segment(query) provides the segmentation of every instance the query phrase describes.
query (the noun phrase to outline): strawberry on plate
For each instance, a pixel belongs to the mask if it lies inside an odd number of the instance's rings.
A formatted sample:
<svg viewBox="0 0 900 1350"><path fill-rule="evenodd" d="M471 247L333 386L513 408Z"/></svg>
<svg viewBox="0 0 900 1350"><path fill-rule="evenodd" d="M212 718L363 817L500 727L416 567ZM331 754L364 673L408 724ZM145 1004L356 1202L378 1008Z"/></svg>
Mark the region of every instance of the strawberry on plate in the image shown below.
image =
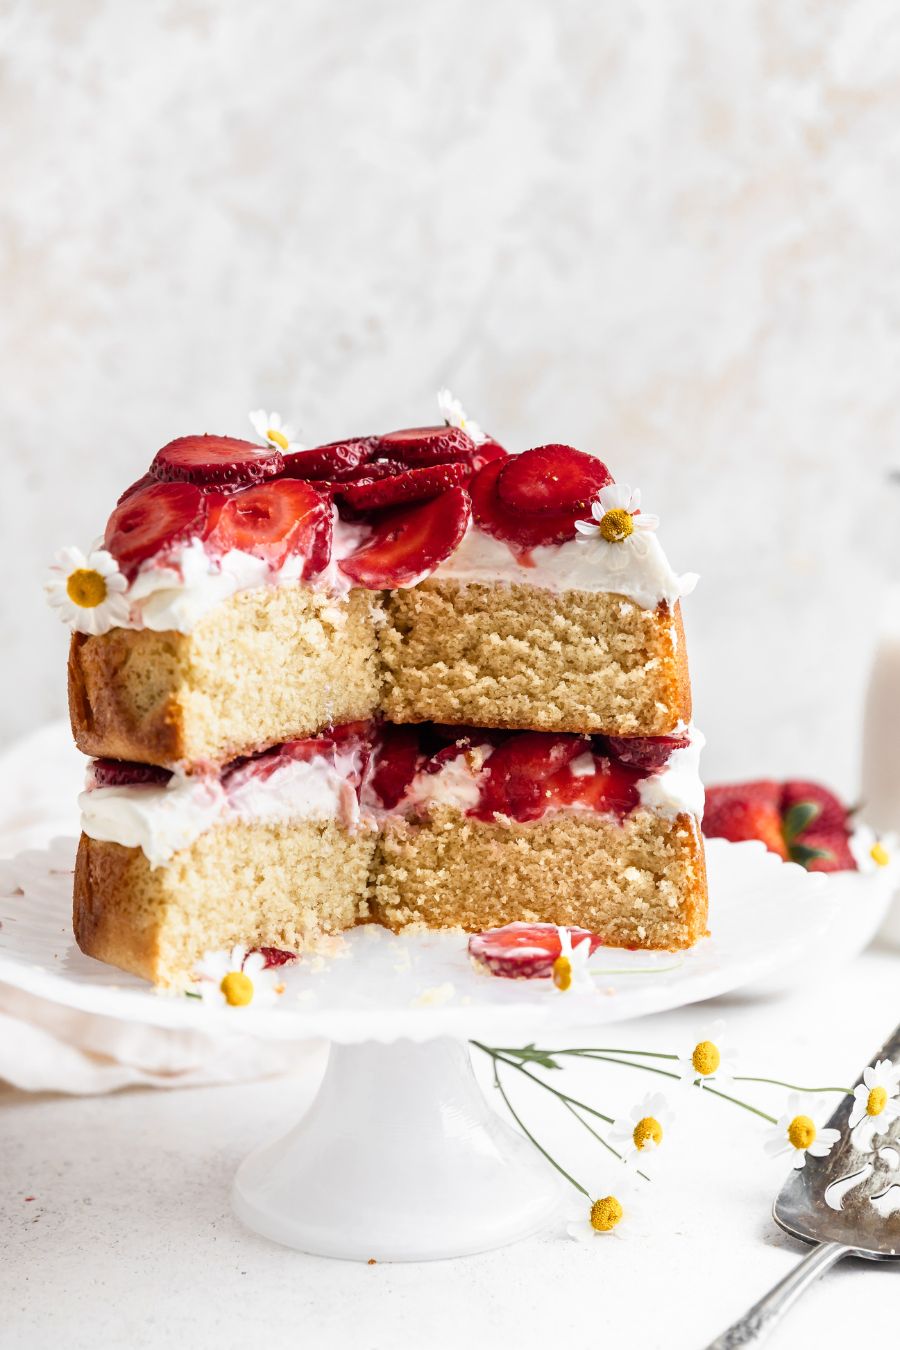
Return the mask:
<svg viewBox="0 0 900 1350"><path fill-rule="evenodd" d="M755 839L763 842L769 850L785 860L789 858L788 847L783 834L780 807L781 785L769 779L749 783L707 788L702 831L709 837L720 837L736 842Z"/></svg>
<svg viewBox="0 0 900 1350"><path fill-rule="evenodd" d="M433 571L436 566L453 552L463 538L470 516L469 498L464 488L454 487L425 503L393 508L378 519L372 534L364 544L339 564L341 570L359 585L372 590L410 585Z"/></svg>
<svg viewBox="0 0 900 1350"><path fill-rule="evenodd" d="M839 828L828 830L811 830L803 834L801 839L794 840L789 846L792 860L799 862L809 871L820 872L832 872L858 870L858 864L851 851L849 843L849 835L846 829Z"/></svg>
<svg viewBox="0 0 900 1350"><path fill-rule="evenodd" d="M515 922L507 925L471 935L468 942L468 951L471 958L498 976L515 979L548 978L552 976L554 964L561 954L561 944L558 926L551 924ZM592 955L602 943L602 939L597 935L579 927L566 926L574 949L587 940Z"/></svg>
<svg viewBox="0 0 900 1350"><path fill-rule="evenodd" d="M252 487L227 498L221 504L207 539L207 545L212 552L223 553L236 549L264 559L274 568L280 567L291 554L300 553L307 559L302 576L308 578L326 567L331 555L332 511L330 500L307 483L297 479L284 478Z"/></svg>
<svg viewBox="0 0 900 1350"><path fill-rule="evenodd" d="M789 780L782 785L781 810L785 821L793 811L798 819L798 828L793 832L801 833L806 829L813 829L818 832L847 828L849 811L835 794L820 784L803 780ZM795 809L799 807L806 807L802 814L806 819L799 823L800 812Z"/></svg>
<svg viewBox="0 0 900 1350"><path fill-rule="evenodd" d="M203 534L209 511L208 499L197 485L184 482L152 482L142 487L137 487L115 507L106 526L104 544L127 576L132 577L143 562L170 548Z"/></svg>
<svg viewBox="0 0 900 1350"><path fill-rule="evenodd" d="M225 491L232 491L277 476L284 469L281 451L270 445L263 446L239 439L205 434L181 437L167 444L158 451L151 465L150 474L158 480L186 482L201 486L212 486Z"/></svg>

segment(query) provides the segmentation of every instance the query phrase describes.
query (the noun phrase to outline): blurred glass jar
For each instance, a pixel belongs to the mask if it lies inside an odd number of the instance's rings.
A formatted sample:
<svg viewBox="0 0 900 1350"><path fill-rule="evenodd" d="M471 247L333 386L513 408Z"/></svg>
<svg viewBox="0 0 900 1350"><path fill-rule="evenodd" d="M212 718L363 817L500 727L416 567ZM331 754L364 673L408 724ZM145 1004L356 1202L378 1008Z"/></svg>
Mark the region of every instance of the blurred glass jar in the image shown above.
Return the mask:
<svg viewBox="0 0 900 1350"><path fill-rule="evenodd" d="M869 679L865 708L862 762L862 816L866 823L881 833L891 832L900 836L900 471L891 475L892 508L894 517L888 557L888 584L884 597L879 636ZM900 897L895 896L893 906L881 933L895 944L900 944Z"/></svg>

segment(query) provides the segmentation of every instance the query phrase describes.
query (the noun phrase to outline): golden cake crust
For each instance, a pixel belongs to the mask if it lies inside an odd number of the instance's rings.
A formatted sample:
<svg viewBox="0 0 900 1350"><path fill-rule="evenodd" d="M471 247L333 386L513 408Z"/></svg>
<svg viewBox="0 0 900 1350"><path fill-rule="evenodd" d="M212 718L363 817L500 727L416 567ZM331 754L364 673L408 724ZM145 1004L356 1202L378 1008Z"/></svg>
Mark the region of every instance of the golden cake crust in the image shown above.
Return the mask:
<svg viewBox="0 0 900 1350"><path fill-rule="evenodd" d="M330 724L368 719L377 711L381 684L376 650L375 623L381 607L379 595L357 589L341 601L300 586L258 589L234 595L201 620L192 633L115 629L100 637L73 634L69 658L69 708L75 742L85 754L164 765L222 763L253 748L310 735Z"/></svg>

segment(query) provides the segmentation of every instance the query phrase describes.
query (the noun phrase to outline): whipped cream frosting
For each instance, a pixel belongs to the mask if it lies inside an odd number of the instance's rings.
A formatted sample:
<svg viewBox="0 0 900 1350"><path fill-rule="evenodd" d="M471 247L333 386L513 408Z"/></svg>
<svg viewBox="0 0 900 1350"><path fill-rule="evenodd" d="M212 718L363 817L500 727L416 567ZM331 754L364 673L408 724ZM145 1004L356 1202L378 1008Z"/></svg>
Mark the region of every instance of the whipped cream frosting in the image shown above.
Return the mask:
<svg viewBox="0 0 900 1350"><path fill-rule="evenodd" d="M486 534L471 524L455 553L439 565L432 574L437 578L469 583L520 583L557 592L572 590L623 594L642 608L653 608L665 600L670 604L693 591L698 578L693 572L678 576L671 567L655 535L637 533L611 548L604 540L581 537L554 546L538 546L523 555L517 555L509 545Z"/></svg>
<svg viewBox="0 0 900 1350"><path fill-rule="evenodd" d="M356 753L336 753L333 759L318 755L309 760L289 760L265 777L239 771L226 780L204 776L189 777L177 771L166 785L139 784L89 788L79 796L82 831L93 839L142 849L153 869L161 865L213 826L238 820L263 822L335 819L351 831L359 826L360 816L355 784L359 773L359 758Z"/></svg>
<svg viewBox="0 0 900 1350"><path fill-rule="evenodd" d="M659 813L674 817L682 812L702 817L705 799L705 794L699 771L700 754L705 744L705 736L692 723L682 732L689 737L689 745L673 751L662 770L638 782L637 787L642 805Z"/></svg>

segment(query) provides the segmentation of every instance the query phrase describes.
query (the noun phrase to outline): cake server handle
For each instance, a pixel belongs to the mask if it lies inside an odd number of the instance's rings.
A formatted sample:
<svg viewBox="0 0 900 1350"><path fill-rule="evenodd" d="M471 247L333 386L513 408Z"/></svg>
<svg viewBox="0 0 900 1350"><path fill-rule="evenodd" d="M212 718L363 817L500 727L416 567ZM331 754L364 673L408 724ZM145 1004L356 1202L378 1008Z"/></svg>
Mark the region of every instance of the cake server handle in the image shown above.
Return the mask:
<svg viewBox="0 0 900 1350"><path fill-rule="evenodd" d="M838 1243L829 1242L816 1245L793 1270L758 1301L736 1322L708 1346L707 1350L737 1350L741 1347L762 1343L784 1314L804 1291L823 1273L843 1257L851 1253L852 1249Z"/></svg>

